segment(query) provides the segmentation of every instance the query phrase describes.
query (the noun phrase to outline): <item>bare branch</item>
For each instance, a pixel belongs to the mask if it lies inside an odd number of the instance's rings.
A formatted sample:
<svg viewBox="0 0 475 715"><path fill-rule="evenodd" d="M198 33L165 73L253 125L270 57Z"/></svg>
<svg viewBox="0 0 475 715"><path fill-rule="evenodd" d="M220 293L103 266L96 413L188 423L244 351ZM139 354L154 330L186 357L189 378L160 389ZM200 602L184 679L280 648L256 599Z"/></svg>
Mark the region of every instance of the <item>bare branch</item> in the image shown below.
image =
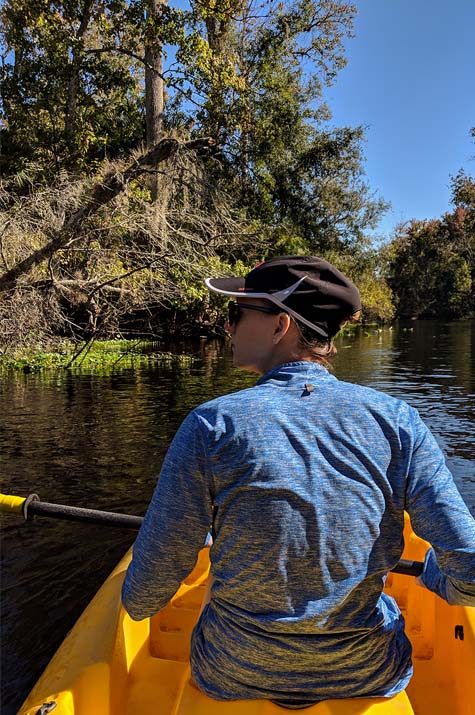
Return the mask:
<svg viewBox="0 0 475 715"><path fill-rule="evenodd" d="M138 154L128 160L126 170L119 164L109 166L100 180L74 177L62 171L54 184L35 191L32 185L28 195L6 194L7 184L0 184L0 225L4 226L2 249L6 266L29 266L27 270L17 276L11 288L3 291L0 301L0 341L3 349L54 343L58 335L89 341L91 337L114 336L124 330L129 334L157 334L161 312L157 306L170 310L173 300L185 305L192 303L211 260L218 261L217 249L251 246L256 249L258 238L247 230L229 198L217 189L208 166L199 156L209 145L209 140L183 143L168 139L167 159L164 153L158 174L159 189L157 202L151 203L145 175L157 154ZM206 323L213 324L214 315Z"/></svg>
<svg viewBox="0 0 475 715"><path fill-rule="evenodd" d="M181 145L177 140L168 138L162 140L159 144L139 159L133 162L122 174L115 172L106 177L104 181L95 185L90 198L86 204L67 218L59 231L54 232L47 244L35 251L0 277L0 292L13 289L19 278L30 272L32 268L51 256L58 250L66 245L80 229L85 220L111 201L124 190L129 182L139 177L147 166L153 166L167 160L182 147L191 150L197 150L209 147L213 142L209 139L198 139Z"/></svg>

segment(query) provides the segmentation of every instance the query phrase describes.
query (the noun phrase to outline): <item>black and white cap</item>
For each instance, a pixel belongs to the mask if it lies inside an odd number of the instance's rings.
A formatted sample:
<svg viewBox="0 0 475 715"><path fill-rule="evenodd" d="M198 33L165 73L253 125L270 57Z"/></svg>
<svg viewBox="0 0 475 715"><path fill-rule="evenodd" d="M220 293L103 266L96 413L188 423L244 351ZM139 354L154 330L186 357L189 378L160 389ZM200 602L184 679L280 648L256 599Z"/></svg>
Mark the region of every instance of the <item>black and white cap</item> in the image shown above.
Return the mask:
<svg viewBox="0 0 475 715"><path fill-rule="evenodd" d="M358 289L347 277L332 265L323 259L311 256L284 256L274 258L258 265L244 277L209 278L205 281L208 288L215 293L230 297L249 297L265 299L270 301L281 308L299 322L314 330L322 337L329 339L337 333L342 323L361 310L361 302Z"/></svg>

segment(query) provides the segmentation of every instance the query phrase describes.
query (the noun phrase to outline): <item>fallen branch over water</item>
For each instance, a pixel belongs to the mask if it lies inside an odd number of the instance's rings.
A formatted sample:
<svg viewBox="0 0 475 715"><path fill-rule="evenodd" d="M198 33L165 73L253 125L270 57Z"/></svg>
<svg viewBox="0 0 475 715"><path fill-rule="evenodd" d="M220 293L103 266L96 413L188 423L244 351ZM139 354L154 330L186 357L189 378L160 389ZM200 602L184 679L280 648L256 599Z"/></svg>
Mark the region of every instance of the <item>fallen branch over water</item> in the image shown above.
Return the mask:
<svg viewBox="0 0 475 715"><path fill-rule="evenodd" d="M85 220L111 201L123 191L129 183L148 170L168 160L181 149L190 151L199 152L211 146L213 142L210 138L193 140L185 143L181 143L175 139L168 138L163 140L143 156L135 161L123 172L113 172L106 176L103 182L96 184L93 188L89 200L79 209L69 216L65 216L63 225L51 233L50 240L43 246L33 252L4 273L0 278L0 292L14 289L20 277L30 272L35 266L48 259L57 251L67 246L69 242L75 239Z"/></svg>

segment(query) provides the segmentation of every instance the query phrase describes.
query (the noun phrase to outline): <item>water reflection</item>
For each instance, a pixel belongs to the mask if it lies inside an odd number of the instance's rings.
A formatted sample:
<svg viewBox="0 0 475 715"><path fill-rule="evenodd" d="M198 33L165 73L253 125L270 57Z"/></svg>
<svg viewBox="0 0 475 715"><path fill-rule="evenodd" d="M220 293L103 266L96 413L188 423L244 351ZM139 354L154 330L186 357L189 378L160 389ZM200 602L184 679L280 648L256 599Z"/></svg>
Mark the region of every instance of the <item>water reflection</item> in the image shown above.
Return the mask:
<svg viewBox="0 0 475 715"><path fill-rule="evenodd" d="M256 377L233 369L226 346L216 341L174 347L197 356L193 364L157 365L127 369L117 368L109 374L85 374L53 373L3 376L0 440L4 492L24 495L37 491L44 500L142 514L147 507L166 448L187 412L201 402L224 393L253 385ZM24 526L16 517L4 517L3 522L3 710L4 715L12 715L64 636L134 536L125 531L43 520ZM414 405L435 433L467 503L475 515L475 385L475 322L444 323L414 322L382 330L364 329L338 339L339 353L335 368L338 377L386 391Z"/></svg>

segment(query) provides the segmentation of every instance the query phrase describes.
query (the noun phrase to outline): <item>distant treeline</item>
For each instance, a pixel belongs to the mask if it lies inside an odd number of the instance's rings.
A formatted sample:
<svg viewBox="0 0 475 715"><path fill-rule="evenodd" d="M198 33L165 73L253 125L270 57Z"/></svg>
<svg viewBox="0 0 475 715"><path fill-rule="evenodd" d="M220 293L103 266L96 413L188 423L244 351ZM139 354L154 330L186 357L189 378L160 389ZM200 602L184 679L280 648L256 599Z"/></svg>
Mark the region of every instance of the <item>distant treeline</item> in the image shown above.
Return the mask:
<svg viewBox="0 0 475 715"><path fill-rule="evenodd" d="M368 187L362 170L364 133L362 127L334 127L323 95L345 63L343 43L351 35L356 7L336 0L194 0L184 9L160 0L4 0L1 11L3 32L0 296L0 339L3 350L45 344L63 337L75 340L139 335L150 338L165 330L218 330L223 305L202 287L205 274L246 273L256 262L277 254L306 253L324 256L348 273L361 289L366 319L385 321L400 316L461 317L475 315L475 181L461 172L452 181L454 212L434 221L411 222L400 228L389 244L377 250L368 237L389 205Z"/></svg>

